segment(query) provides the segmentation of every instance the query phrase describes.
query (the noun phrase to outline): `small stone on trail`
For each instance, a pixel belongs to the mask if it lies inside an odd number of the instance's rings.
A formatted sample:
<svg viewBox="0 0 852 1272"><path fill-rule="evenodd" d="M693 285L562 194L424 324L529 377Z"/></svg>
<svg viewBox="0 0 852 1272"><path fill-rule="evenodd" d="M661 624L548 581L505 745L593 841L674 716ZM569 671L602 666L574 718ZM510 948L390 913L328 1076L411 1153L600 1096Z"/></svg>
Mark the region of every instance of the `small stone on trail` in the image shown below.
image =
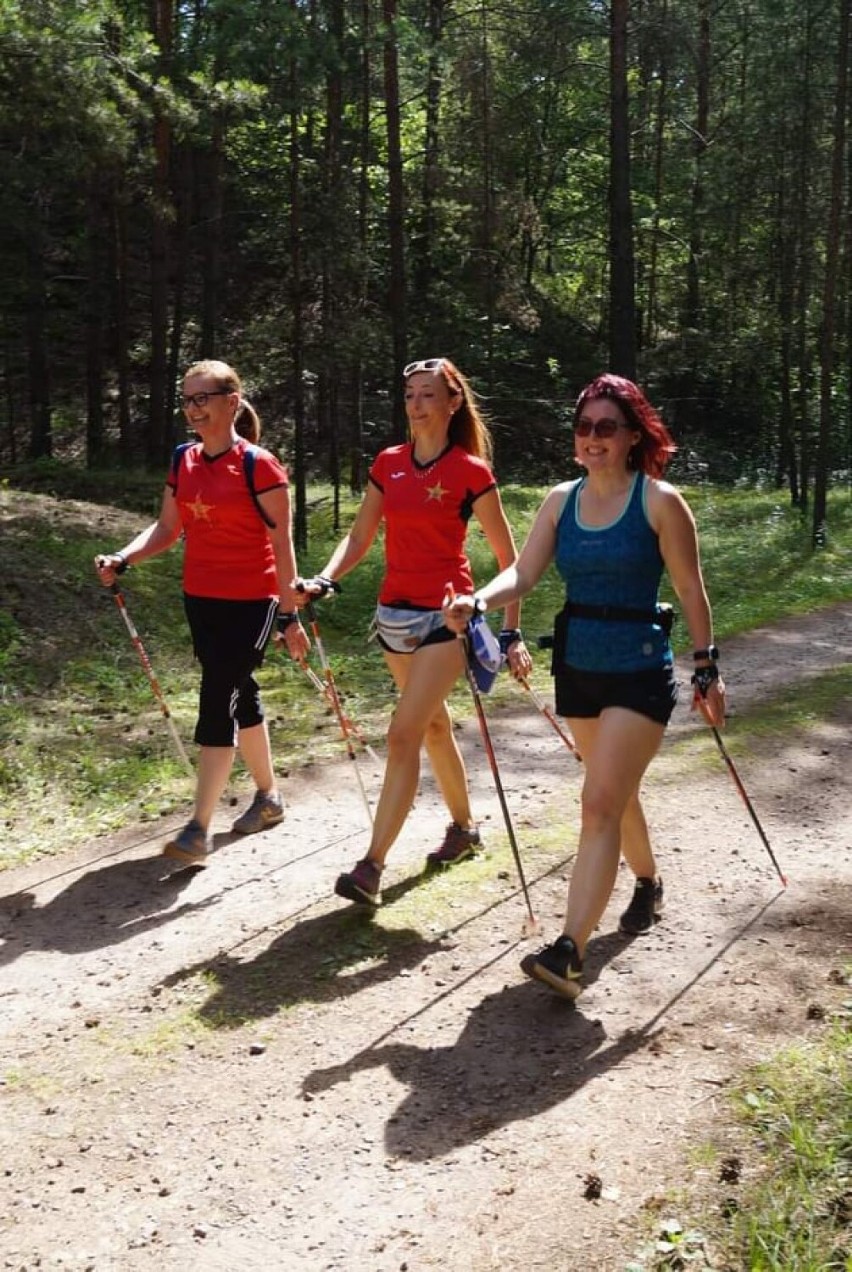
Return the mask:
<svg viewBox="0 0 852 1272"><path fill-rule="evenodd" d="M266 1044L259 1042L254 1042L250 1044L249 1051L249 1055L256 1056L264 1054L266 1050Z"/></svg>
<svg viewBox="0 0 852 1272"><path fill-rule="evenodd" d="M603 1191L603 1184L600 1176L594 1173L590 1173L585 1178L583 1184L583 1195L586 1200L599 1200Z"/></svg>

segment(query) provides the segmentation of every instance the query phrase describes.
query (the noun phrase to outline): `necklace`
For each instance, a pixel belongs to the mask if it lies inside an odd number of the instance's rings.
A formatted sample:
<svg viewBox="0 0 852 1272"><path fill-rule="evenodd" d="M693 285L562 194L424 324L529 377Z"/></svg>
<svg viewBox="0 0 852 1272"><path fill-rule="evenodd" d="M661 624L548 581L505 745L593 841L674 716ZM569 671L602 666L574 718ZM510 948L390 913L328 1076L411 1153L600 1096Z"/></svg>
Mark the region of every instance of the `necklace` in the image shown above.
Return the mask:
<svg viewBox="0 0 852 1272"><path fill-rule="evenodd" d="M452 443L448 443L442 450L429 461L422 463L416 459L414 452L414 446L411 447L411 459L412 471L417 479L422 480L429 476L442 459L447 453L451 447Z"/></svg>

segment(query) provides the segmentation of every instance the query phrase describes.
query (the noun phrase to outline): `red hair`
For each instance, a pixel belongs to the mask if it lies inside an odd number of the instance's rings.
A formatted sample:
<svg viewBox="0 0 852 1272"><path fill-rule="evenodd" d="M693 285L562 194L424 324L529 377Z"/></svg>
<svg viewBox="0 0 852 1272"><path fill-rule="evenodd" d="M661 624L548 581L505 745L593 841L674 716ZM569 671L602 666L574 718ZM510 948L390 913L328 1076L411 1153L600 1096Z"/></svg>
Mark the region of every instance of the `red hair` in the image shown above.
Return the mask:
<svg viewBox="0 0 852 1272"><path fill-rule="evenodd" d="M620 409L628 426L641 432L640 440L631 448L627 465L657 479L662 477L677 448L673 439L658 413L635 383L623 377L607 373L597 377L582 390L575 406L573 419L576 424L586 403L600 399L611 399Z"/></svg>

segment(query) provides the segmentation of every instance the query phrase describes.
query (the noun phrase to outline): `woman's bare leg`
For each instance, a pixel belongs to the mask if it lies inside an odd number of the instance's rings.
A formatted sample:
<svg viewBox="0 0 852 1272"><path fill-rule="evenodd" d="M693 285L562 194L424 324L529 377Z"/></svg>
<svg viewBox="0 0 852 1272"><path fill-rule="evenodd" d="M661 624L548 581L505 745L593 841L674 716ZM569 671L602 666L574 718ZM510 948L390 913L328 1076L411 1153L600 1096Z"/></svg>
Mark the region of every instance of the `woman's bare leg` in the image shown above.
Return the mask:
<svg viewBox="0 0 852 1272"><path fill-rule="evenodd" d="M367 857L379 867L383 865L388 852L398 836L416 795L420 769L420 751L433 718L444 706L445 700L462 669L459 642L445 642L423 647L411 655L384 654L388 665L401 692L389 729L387 739L388 754L384 779L374 821L373 831Z"/></svg>
<svg viewBox="0 0 852 1272"><path fill-rule="evenodd" d="M580 841L569 887L564 933L572 938L581 957L591 934L598 924L611 895L615 881L621 848L622 821L629 802L637 793L641 780L663 737L664 726L634 712L620 708L607 708L595 720L572 718L569 723L584 759L586 770L581 800L582 814Z"/></svg>

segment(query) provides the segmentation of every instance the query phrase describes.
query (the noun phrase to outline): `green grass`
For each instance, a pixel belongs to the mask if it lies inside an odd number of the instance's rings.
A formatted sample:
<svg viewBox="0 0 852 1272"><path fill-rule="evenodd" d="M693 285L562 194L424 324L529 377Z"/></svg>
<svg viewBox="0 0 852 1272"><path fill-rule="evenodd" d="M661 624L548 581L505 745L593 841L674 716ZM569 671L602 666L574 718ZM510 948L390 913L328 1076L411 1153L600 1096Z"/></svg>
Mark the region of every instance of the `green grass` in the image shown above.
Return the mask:
<svg viewBox="0 0 852 1272"><path fill-rule="evenodd" d="M657 1226L655 1240L624 1272L662 1272L666 1269L715 1268L756 1272L849 1272L852 1267L852 998L846 997L832 1009L830 1026L818 1042L792 1045L740 1077L730 1097L727 1115L721 1119L719 1139L693 1148L691 1158L695 1183L686 1182L669 1201L669 1216ZM836 975L839 996L852 991L852 965ZM709 1188L698 1181L701 1175L717 1180Z"/></svg>
<svg viewBox="0 0 852 1272"><path fill-rule="evenodd" d="M91 561L96 552L122 543L149 519L158 502L162 482L132 473L93 477L46 464L29 473L27 492L0 483L2 546L0 606L0 816L4 829L0 867L62 851L65 847L128 824L151 821L185 808L192 792L113 600L97 583ZM712 600L718 640L779 618L852 597L852 504L846 495L834 494L829 504L830 546L816 555L810 550L808 526L779 493L699 488L686 492L699 524L705 575ZM342 595L319 606L323 637L348 712L379 747L394 697L381 655L367 639L382 570L380 541L345 583ZM195 719L197 682L182 612L179 549L126 576L126 600L182 736L189 744ZM340 754L341 744L333 716L305 676L283 656L271 652L261 675L277 766L283 774L302 764ZM328 488L310 489L310 546L299 558L303 574L322 567L335 540ZM551 569L525 604L523 624L529 641L549 631L563 588ZM545 490L507 486L502 496L518 542L523 542ZM474 523L468 540L476 578L486 580L495 568L485 537ZM104 490L120 491L130 512L82 500ZM519 696L508 678L501 678L492 695L493 710ZM543 694L550 690L547 655L538 655L533 681ZM459 717L470 713L469 695L461 682L450 701ZM674 632L676 647L683 648L689 638L681 622ZM341 511L344 527L350 523L357 504L350 500Z"/></svg>

